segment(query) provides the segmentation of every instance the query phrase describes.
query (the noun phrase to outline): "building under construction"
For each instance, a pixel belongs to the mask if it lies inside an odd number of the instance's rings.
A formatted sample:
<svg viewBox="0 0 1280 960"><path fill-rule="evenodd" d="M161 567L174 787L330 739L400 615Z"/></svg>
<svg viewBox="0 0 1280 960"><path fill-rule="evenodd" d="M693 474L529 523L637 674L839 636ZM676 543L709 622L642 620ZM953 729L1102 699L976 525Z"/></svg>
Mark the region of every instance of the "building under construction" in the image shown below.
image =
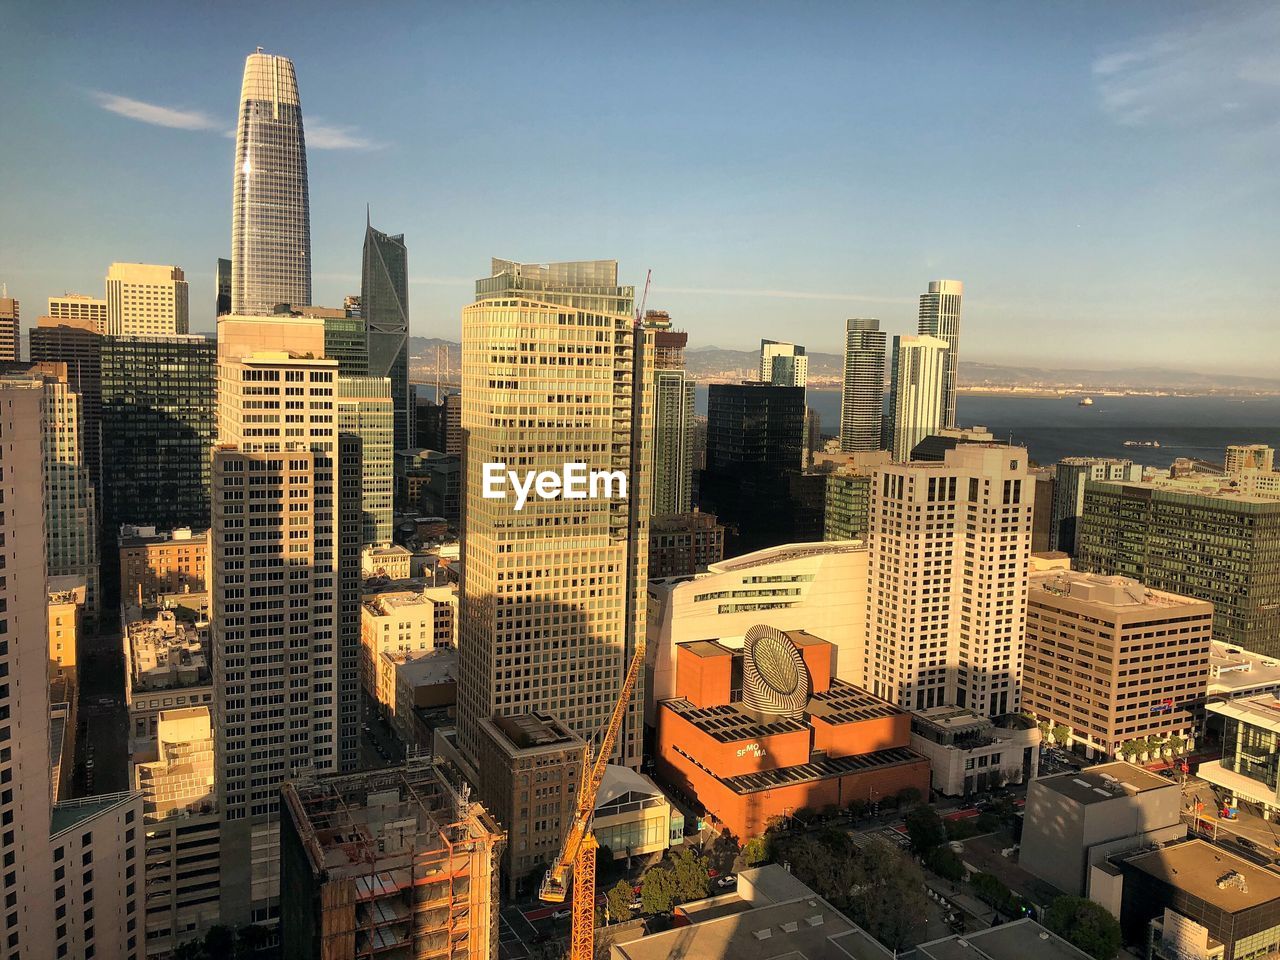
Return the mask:
<svg viewBox="0 0 1280 960"><path fill-rule="evenodd" d="M412 759L403 767L289 782L283 785L281 908L283 955L287 960L347 960L376 957L382 960L487 960L498 957L498 863L506 835L480 803L472 802L458 772L441 760Z"/></svg>

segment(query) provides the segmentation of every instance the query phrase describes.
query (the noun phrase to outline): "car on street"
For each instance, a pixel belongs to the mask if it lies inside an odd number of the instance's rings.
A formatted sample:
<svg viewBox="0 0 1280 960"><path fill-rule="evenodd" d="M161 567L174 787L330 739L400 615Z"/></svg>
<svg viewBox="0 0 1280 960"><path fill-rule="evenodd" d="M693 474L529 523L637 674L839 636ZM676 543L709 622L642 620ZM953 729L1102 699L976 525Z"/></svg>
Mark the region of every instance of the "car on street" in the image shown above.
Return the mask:
<svg viewBox="0 0 1280 960"><path fill-rule="evenodd" d="M1253 851L1257 850L1257 844L1245 837L1240 836L1236 838L1236 843L1247 850Z"/></svg>
<svg viewBox="0 0 1280 960"><path fill-rule="evenodd" d="M727 874L715 880L715 886L721 889L726 889L736 887L737 879L736 875L732 874Z"/></svg>
<svg viewBox="0 0 1280 960"><path fill-rule="evenodd" d="M568 907L564 907L554 911L551 915L552 920L561 920L570 918L572 914L572 909Z"/></svg>

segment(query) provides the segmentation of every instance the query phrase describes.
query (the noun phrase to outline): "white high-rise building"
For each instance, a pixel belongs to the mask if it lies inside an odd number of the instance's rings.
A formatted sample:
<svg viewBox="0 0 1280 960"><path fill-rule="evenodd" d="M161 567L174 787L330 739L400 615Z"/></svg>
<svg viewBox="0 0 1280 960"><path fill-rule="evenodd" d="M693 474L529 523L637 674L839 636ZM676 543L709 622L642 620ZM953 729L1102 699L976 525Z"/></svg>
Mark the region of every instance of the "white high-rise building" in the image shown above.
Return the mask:
<svg viewBox="0 0 1280 960"><path fill-rule="evenodd" d="M956 415L956 400L963 282L956 280L938 280L929 282L928 291L920 296L918 334L936 337L946 342L948 351L943 379L943 426L953 428L957 426Z"/></svg>
<svg viewBox="0 0 1280 960"><path fill-rule="evenodd" d="M864 687L905 709L925 709L941 705L956 706L993 716L1018 710L1019 703L1035 484L1028 472L1026 449L994 444L969 444L947 452L945 461L887 465L876 470L872 480L870 519L869 602Z"/></svg>
<svg viewBox="0 0 1280 960"><path fill-rule="evenodd" d="M188 285L183 271L175 266L128 263L112 263L109 268L106 279L106 334L114 336L165 336L188 333L189 322Z"/></svg>
<svg viewBox="0 0 1280 960"><path fill-rule="evenodd" d="M311 264L308 179L302 113L293 62L284 57L267 54L260 49L246 58L236 136L233 191L231 314L270 316L276 304L311 305Z"/></svg>
<svg viewBox="0 0 1280 960"><path fill-rule="evenodd" d="M107 323L107 303L105 299L96 299L88 295L68 293L60 297L48 297L48 314L49 318L84 322L91 325L93 330L100 334L106 333Z"/></svg>
<svg viewBox="0 0 1280 960"><path fill-rule="evenodd" d="M856 318L846 320L846 338L840 431L840 449L845 452L867 452L881 449L882 439L886 334L880 330L880 320Z"/></svg>
<svg viewBox="0 0 1280 960"><path fill-rule="evenodd" d="M944 385L947 345L946 341L930 336L898 336L894 338L890 392L890 412L886 440L894 461L907 462L915 445L936 432L944 425Z"/></svg>
<svg viewBox="0 0 1280 960"><path fill-rule="evenodd" d="M804 346L791 343L768 340L762 340L760 349L759 380L777 386L792 386L807 387L808 358Z"/></svg>
<svg viewBox="0 0 1280 960"><path fill-rule="evenodd" d="M213 451L210 546L216 776L222 822L222 921L231 924L272 922L278 916L279 784L302 773L337 773L340 766L339 668L343 654L340 623L339 532L343 522L337 401L338 360L324 359L324 326L318 318L226 316L218 324L218 442ZM355 524L354 553L358 564L358 528Z"/></svg>

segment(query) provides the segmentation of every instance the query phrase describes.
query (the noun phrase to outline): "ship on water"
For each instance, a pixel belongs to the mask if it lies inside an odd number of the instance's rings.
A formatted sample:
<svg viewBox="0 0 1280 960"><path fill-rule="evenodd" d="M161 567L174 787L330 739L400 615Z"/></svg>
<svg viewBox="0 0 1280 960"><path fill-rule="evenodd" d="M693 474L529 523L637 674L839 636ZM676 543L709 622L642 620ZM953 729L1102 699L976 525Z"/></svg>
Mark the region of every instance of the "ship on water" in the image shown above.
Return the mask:
<svg viewBox="0 0 1280 960"><path fill-rule="evenodd" d="M1094 403L1093 399L1087 396L1082 398L1078 402L1078 406L1092 406Z"/></svg>

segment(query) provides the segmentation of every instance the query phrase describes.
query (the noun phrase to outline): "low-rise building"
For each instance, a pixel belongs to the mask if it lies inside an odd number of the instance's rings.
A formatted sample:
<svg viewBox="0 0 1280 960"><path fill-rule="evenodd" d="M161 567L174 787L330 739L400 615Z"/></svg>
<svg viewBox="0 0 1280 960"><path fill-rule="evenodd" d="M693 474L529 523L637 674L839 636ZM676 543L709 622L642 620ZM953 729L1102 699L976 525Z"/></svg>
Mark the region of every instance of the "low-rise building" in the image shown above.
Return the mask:
<svg viewBox="0 0 1280 960"><path fill-rule="evenodd" d="M649 532L649 578L689 576L706 570L709 565L722 561L724 554L724 527L718 523L714 514L693 512L651 518Z"/></svg>
<svg viewBox="0 0 1280 960"><path fill-rule="evenodd" d="M1084 748L1089 755L1114 756L1128 740L1179 737L1189 744L1197 734L1196 712L1208 686L1213 615L1212 603L1147 588L1132 579L1060 570L1033 574L1029 578L1023 676L1023 706L1042 720L1071 727L1073 741Z"/></svg>
<svg viewBox="0 0 1280 960"><path fill-rule="evenodd" d="M1029 782L1036 774L1039 764L1041 733L1034 720L1022 714L1008 714L992 719L964 708L941 706L911 713L911 749L929 759L932 789L946 796L966 796L1014 783Z"/></svg>
<svg viewBox="0 0 1280 960"><path fill-rule="evenodd" d="M378 577L394 581L408 580L411 575L411 563L413 552L400 545L367 546L362 550L361 557L362 576L366 578Z"/></svg>
<svg viewBox="0 0 1280 960"><path fill-rule="evenodd" d="M683 842L684 817L654 781L643 774L621 765L608 764L598 791L592 826L593 831L601 847L610 850L615 860L661 854L670 847Z"/></svg>
<svg viewBox="0 0 1280 960"><path fill-rule="evenodd" d="M1209 661L1209 678L1206 694L1207 699L1229 699L1258 696L1264 694L1280 694L1280 659L1246 650L1240 647L1214 640L1211 646Z"/></svg>
<svg viewBox="0 0 1280 960"><path fill-rule="evenodd" d="M1238 804L1251 807L1268 820L1280 819L1280 697L1272 693L1208 703L1205 708L1210 715L1220 719L1223 726L1221 760L1201 763L1196 774L1224 791Z"/></svg>
<svg viewBox="0 0 1280 960"><path fill-rule="evenodd" d="M1023 918L984 929L955 935L918 945L915 950L919 960L1033 960L1089 960L1089 955L1030 918Z"/></svg>
<svg viewBox="0 0 1280 960"><path fill-rule="evenodd" d="M158 717L155 740L133 757L134 788L142 795L142 818L146 837L144 923L147 957L167 957L181 944L200 938L219 920L220 847L215 781L214 744L210 713L206 706L162 711Z"/></svg>
<svg viewBox="0 0 1280 960"><path fill-rule="evenodd" d="M288 782L281 789L281 941L284 960L315 960L411 957L426 960L490 960L498 955L499 925L498 859L506 837L482 805L471 800L456 771L442 763L413 760L402 767Z"/></svg>
<svg viewBox="0 0 1280 960"><path fill-rule="evenodd" d="M209 632L207 623L191 621L177 615L178 611L162 610L147 618L135 609L125 620L124 650L126 679L125 692L130 721L129 737L132 744L155 738L161 711L201 706L211 708L213 700L213 684L209 658Z"/></svg>
<svg viewBox="0 0 1280 960"><path fill-rule="evenodd" d="M189 528L179 528L167 533L157 531L155 527L123 526L120 533L120 553L121 601L122 605L143 606L155 604L159 595L169 593L205 593L208 588L208 530L194 531Z"/></svg>
<svg viewBox="0 0 1280 960"><path fill-rule="evenodd" d="M365 595L361 616L361 682L365 691L389 713L395 708L395 657L384 662L383 655L412 655L455 645L457 595L448 587L417 590L396 590Z"/></svg>
<svg viewBox="0 0 1280 960"><path fill-rule="evenodd" d="M48 629L50 682L63 678L69 683L73 692L76 684L78 663L78 645L87 595L87 586L81 577L50 577L48 581Z"/></svg>
<svg viewBox="0 0 1280 960"><path fill-rule="evenodd" d="M476 759L475 775L487 807L508 832L508 843L502 860L507 896L536 888L549 864L558 855L566 830L574 815L586 743L557 719L547 714L528 713L481 719L481 746Z"/></svg>
<svg viewBox="0 0 1280 960"><path fill-rule="evenodd" d="M1108 869L1107 858L1119 851L1181 839L1186 836L1186 826L1181 817L1182 796L1179 784L1122 761L1092 766L1078 773L1065 773L1033 780L1028 788L1019 863L1024 870L1073 896L1091 896L1100 901L1115 872Z"/></svg>
<svg viewBox="0 0 1280 960"><path fill-rule="evenodd" d="M453 707L457 701L457 682L458 662L457 651L450 648L440 648L418 655L396 655L404 658L396 664L394 672L394 708L391 721L399 739L410 748L418 742L415 711Z"/></svg>
<svg viewBox="0 0 1280 960"><path fill-rule="evenodd" d="M748 631L744 650L739 653L713 641L697 641L678 646L677 697L657 703L656 768L659 780L707 811L710 817L742 840L762 834L771 819L801 811L846 806L854 801L873 802L911 789L926 797L930 788L928 760L910 749L910 714L849 683L833 678L837 651L832 644L804 632L757 626Z"/></svg>
<svg viewBox="0 0 1280 960"><path fill-rule="evenodd" d="M1238 960L1274 956L1280 949L1280 875L1203 840L1195 839L1115 858L1114 866L1123 883L1118 912L1125 941L1147 945L1147 958L1166 960Z"/></svg>

